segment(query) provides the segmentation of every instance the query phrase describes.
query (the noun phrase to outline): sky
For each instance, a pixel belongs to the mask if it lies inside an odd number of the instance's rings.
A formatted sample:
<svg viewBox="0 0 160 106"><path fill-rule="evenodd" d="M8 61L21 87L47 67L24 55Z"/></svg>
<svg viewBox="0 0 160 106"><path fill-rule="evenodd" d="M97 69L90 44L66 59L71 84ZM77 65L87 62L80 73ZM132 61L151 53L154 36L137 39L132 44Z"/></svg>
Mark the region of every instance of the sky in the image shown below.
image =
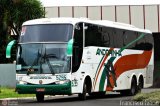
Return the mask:
<svg viewBox="0 0 160 106"><path fill-rule="evenodd" d="M104 6L119 5L156 5L154 4L158 5L159 4L160 6L160 0L39 0L41 1L43 6L45 7L60 6Z"/></svg>

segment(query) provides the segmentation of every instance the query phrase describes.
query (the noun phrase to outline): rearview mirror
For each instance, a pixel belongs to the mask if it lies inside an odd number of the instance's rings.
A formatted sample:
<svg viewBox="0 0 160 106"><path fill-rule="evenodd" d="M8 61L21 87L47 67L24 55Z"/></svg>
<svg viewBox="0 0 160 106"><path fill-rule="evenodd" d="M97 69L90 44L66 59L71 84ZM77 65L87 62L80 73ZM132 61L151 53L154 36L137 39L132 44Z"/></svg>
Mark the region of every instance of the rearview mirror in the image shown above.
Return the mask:
<svg viewBox="0 0 160 106"><path fill-rule="evenodd" d="M72 56L73 48L73 39L70 39L67 45L67 56Z"/></svg>
<svg viewBox="0 0 160 106"><path fill-rule="evenodd" d="M12 40L12 41L8 43L6 50L6 58L11 58L11 50L13 46L16 42L16 40Z"/></svg>

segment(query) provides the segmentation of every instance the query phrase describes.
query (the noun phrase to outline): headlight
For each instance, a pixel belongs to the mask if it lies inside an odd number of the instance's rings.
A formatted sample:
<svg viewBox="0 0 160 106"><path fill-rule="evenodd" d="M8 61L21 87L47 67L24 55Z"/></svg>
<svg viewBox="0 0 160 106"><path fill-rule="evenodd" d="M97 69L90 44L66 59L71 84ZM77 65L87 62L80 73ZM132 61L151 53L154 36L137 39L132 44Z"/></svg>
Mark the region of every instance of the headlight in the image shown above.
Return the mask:
<svg viewBox="0 0 160 106"><path fill-rule="evenodd" d="M65 84L70 82L70 80L66 80L62 81L56 81L55 84Z"/></svg>
<svg viewBox="0 0 160 106"><path fill-rule="evenodd" d="M16 81L17 84L23 84L24 85L28 83L24 81L23 81Z"/></svg>

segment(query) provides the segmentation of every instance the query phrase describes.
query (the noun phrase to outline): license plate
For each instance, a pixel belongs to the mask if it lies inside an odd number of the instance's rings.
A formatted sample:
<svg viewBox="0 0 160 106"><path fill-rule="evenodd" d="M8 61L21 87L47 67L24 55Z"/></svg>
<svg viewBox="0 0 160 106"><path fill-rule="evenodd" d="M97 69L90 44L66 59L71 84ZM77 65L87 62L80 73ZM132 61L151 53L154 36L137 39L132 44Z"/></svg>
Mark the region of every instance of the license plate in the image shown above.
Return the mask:
<svg viewBox="0 0 160 106"><path fill-rule="evenodd" d="M43 88L37 88L36 91L39 92L44 92L46 90Z"/></svg>

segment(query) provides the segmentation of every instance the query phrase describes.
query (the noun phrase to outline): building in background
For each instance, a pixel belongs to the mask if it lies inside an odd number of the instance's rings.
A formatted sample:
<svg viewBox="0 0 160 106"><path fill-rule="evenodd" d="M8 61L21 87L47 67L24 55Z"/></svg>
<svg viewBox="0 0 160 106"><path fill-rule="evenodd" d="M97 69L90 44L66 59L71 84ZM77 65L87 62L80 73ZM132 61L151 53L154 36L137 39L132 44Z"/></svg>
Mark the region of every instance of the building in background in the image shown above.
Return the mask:
<svg viewBox="0 0 160 106"><path fill-rule="evenodd" d="M46 17L79 17L85 17L90 19L103 20L109 20L117 22L128 23L126 24L131 24L137 27L151 30L153 32L160 32L160 21L159 23L160 15L160 1L156 0L146 0L121 0L122 1L116 0L111 0L110 2L106 2L109 0L89 0L85 1L75 0L41 0L43 5L44 5L46 13ZM131 1L132 2L127 2L127 1Z"/></svg>
<svg viewBox="0 0 160 106"><path fill-rule="evenodd" d="M80 0L41 0L42 3L45 9L46 13L45 17L51 18L54 17L75 17L77 18L84 17L95 20L107 20L129 24L131 24L137 27L151 30L153 33L155 45L155 69L154 76L155 74L154 81L154 86L159 87L160 87L160 82L157 81L160 80L160 53L160 46L158 46L160 41L160 1L158 0L109 0L86 0L88 1Z"/></svg>

